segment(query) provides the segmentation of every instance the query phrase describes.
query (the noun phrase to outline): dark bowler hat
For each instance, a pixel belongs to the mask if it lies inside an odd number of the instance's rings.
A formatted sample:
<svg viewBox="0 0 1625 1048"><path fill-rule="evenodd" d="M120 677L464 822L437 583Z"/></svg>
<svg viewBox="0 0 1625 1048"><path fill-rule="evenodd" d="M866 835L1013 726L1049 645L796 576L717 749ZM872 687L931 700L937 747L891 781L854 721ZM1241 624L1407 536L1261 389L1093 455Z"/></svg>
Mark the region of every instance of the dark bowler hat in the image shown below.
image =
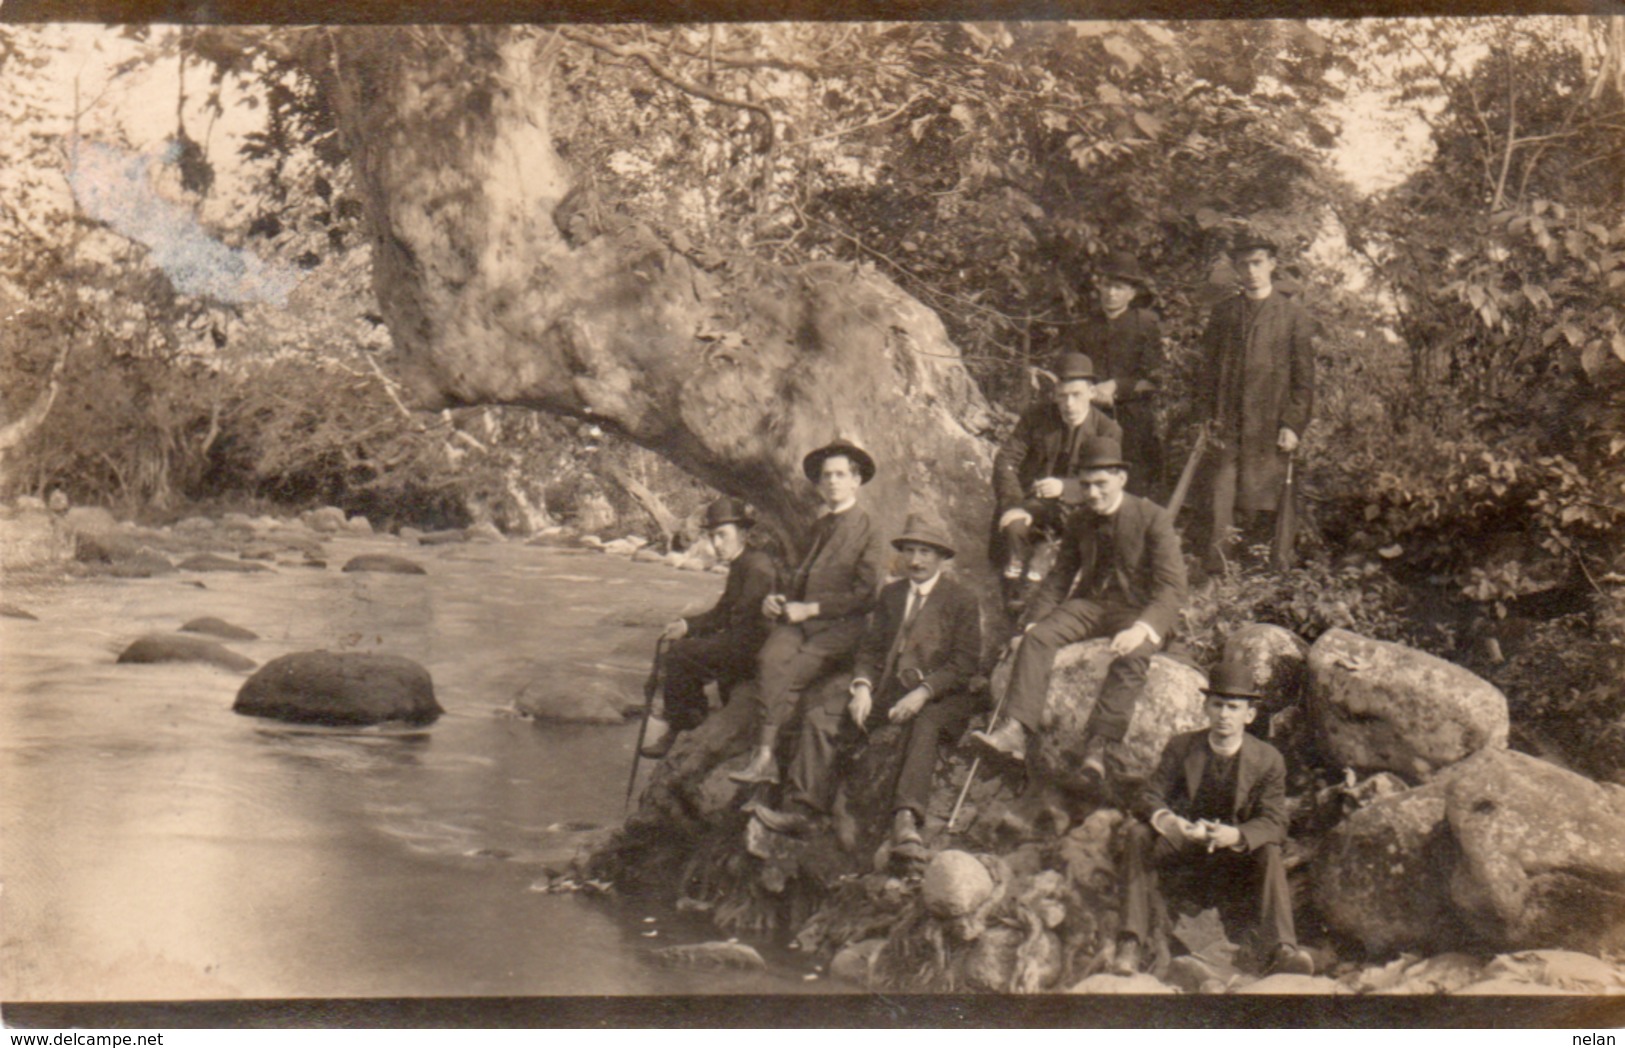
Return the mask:
<svg viewBox="0 0 1625 1048"><path fill-rule="evenodd" d="M703 527L709 531L726 524L734 524L742 528L748 528L754 524L754 519L745 503L733 497L723 496L714 501L707 507L704 518Z"/></svg>
<svg viewBox="0 0 1625 1048"><path fill-rule="evenodd" d="M1237 255L1256 250L1264 250L1269 252L1272 256L1278 253L1278 247L1275 242L1259 233L1249 229L1241 232L1234 237L1228 251L1229 255Z"/></svg>
<svg viewBox="0 0 1625 1048"><path fill-rule="evenodd" d="M914 513L907 517L902 534L891 541L894 548L901 549L903 545L913 543L933 547L949 558L954 557L956 553L946 529L939 520L926 514Z"/></svg>
<svg viewBox="0 0 1625 1048"><path fill-rule="evenodd" d="M845 440L838 439L809 453L803 459L804 473L809 480L816 483L819 477L822 465L827 458L839 455L846 457L857 466L862 483L867 483L872 480L876 472L876 465L872 457L861 448Z"/></svg>
<svg viewBox="0 0 1625 1048"><path fill-rule="evenodd" d="M1099 469L1128 469L1128 463L1123 460L1119 441L1108 437L1090 437L1081 444L1079 457L1075 464L1075 471L1080 473L1086 470Z"/></svg>
<svg viewBox="0 0 1625 1048"><path fill-rule="evenodd" d="M1086 354L1079 352L1066 352L1059 357L1055 373L1057 384L1077 380L1094 380L1095 374L1092 359Z"/></svg>
<svg viewBox="0 0 1625 1048"><path fill-rule="evenodd" d="M1205 694L1227 698L1258 700L1266 697L1255 687L1251 671L1245 664L1238 662L1226 662L1216 666L1210 676L1210 685L1202 689Z"/></svg>
<svg viewBox="0 0 1625 1048"><path fill-rule="evenodd" d="M1110 255L1101 271L1101 279L1112 280L1130 284L1143 288L1149 284L1149 280L1141 269L1139 261L1134 255L1126 252L1118 252Z"/></svg>

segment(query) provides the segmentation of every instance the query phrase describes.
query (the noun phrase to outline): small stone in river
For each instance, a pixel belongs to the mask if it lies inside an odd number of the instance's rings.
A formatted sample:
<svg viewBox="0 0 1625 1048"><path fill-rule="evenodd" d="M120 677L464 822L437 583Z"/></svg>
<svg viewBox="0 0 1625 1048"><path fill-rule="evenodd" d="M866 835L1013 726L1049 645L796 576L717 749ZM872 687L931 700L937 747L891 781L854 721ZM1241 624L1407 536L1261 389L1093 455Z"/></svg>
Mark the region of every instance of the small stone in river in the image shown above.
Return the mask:
<svg viewBox="0 0 1625 1048"><path fill-rule="evenodd" d="M647 917L643 918L643 923L655 923L658 919L652 916Z"/></svg>
<svg viewBox="0 0 1625 1048"><path fill-rule="evenodd" d="M643 932L641 936L648 938L658 937L659 933L658 930L651 929Z"/></svg>

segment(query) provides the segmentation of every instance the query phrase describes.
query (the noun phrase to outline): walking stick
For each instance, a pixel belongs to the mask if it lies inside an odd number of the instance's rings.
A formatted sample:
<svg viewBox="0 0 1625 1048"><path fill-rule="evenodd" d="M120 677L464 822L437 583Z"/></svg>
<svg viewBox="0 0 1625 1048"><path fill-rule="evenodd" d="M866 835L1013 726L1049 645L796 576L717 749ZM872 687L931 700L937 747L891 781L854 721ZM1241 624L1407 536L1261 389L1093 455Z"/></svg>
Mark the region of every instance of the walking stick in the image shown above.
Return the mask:
<svg viewBox="0 0 1625 1048"><path fill-rule="evenodd" d="M664 658L667 640L662 635L657 641L654 663L649 676L644 685L645 702L625 798L623 802L623 809L629 805L635 787L639 765L642 755L641 751L645 739L655 697L662 689L664 681Z"/></svg>
<svg viewBox="0 0 1625 1048"><path fill-rule="evenodd" d="M1297 527L1294 492L1294 456L1288 456L1285 476L1277 509L1272 548L1271 565L1273 569L1284 572L1292 568Z"/></svg>
<svg viewBox="0 0 1625 1048"><path fill-rule="evenodd" d="M982 757L979 753L973 760L966 778L946 825L946 832L952 835L960 812L978 772ZM1009 692L1008 683L995 706L988 726L990 731L997 721ZM1014 655L1016 648L1025 634L1021 634L1010 649L1010 656Z"/></svg>
<svg viewBox="0 0 1625 1048"><path fill-rule="evenodd" d="M1167 507L1171 519L1176 518L1191 485L1201 457L1209 441L1209 427L1205 425L1198 430L1197 437L1181 473Z"/></svg>

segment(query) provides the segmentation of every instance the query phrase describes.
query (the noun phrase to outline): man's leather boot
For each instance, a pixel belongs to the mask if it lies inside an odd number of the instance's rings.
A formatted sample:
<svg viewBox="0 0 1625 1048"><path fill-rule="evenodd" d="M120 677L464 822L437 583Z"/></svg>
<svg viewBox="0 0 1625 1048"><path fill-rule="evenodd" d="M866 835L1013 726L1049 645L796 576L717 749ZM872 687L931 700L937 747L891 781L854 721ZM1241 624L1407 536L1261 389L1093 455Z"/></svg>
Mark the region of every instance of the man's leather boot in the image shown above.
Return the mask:
<svg viewBox="0 0 1625 1048"><path fill-rule="evenodd" d="M1017 761L1025 761L1026 730L1020 722L1007 717L999 727L991 731L973 731L969 737L971 741L1004 756Z"/></svg>
<svg viewBox="0 0 1625 1048"><path fill-rule="evenodd" d="M916 818L912 810L903 807L897 811L894 817L892 836L892 842L894 846L901 846L909 844L918 845L923 845L923 840L919 831Z"/></svg>
<svg viewBox="0 0 1625 1048"><path fill-rule="evenodd" d="M758 747L746 768L728 775L729 780L741 784L776 784L780 781L778 767L771 750Z"/></svg>

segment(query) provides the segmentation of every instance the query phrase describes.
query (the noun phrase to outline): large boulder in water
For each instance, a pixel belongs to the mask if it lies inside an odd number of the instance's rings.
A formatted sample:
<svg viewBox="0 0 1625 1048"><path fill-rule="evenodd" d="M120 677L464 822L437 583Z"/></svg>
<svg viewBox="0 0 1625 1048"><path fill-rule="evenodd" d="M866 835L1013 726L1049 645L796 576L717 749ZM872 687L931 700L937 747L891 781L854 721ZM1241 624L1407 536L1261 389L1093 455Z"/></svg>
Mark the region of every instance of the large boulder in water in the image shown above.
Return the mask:
<svg viewBox="0 0 1625 1048"><path fill-rule="evenodd" d="M1625 946L1625 787L1602 785L1526 754L1490 749L1443 772L1428 784L1383 798L1351 815L1325 838L1315 863L1315 896L1328 925L1378 952L1407 947L1438 949L1471 943L1504 950L1558 946L1592 952Z"/></svg>
<svg viewBox="0 0 1625 1048"><path fill-rule="evenodd" d="M1391 770L1415 783L1486 748L1506 747L1509 723L1506 698L1495 687L1463 668L1403 645L1366 638L1335 628L1322 635L1309 652L1308 709L1322 757L1334 764L1366 771Z"/></svg>
<svg viewBox="0 0 1625 1048"><path fill-rule="evenodd" d="M362 554L351 558L342 566L341 572L371 572L416 575L426 575L427 571L422 565L408 558L390 554Z"/></svg>
<svg viewBox="0 0 1625 1048"><path fill-rule="evenodd" d="M288 654L268 663L244 683L233 706L234 712L294 722L337 726L368 725L394 720L419 725L432 722L444 711L436 701L430 674L421 665L403 657L370 653L335 653L319 651Z"/></svg>
<svg viewBox="0 0 1625 1048"><path fill-rule="evenodd" d="M624 721L623 710L643 702L643 685L647 673L590 662L565 660L558 662L534 665L530 670L530 679L523 684L514 698L514 705L520 711L537 719L603 724L618 724Z"/></svg>
<svg viewBox="0 0 1625 1048"><path fill-rule="evenodd" d="M230 650L216 641L182 634L150 634L139 638L128 646L118 657L118 663L202 662L233 670L252 670L257 664L254 660Z"/></svg>
<svg viewBox="0 0 1625 1048"><path fill-rule="evenodd" d="M1028 759L1039 779L1073 790L1087 790L1091 783L1080 774L1085 738L1084 729L1113 656L1106 637L1069 645L1058 651L1052 671L1043 718L1045 726L1035 745L1029 745ZM1114 773L1133 780L1143 778L1152 772L1167 741L1175 734L1204 727L1202 688L1208 683L1202 672L1165 654L1153 655L1146 687L1137 704L1126 738L1113 751ZM994 672L991 692L996 696L1004 694L1013 660L1006 660Z"/></svg>
<svg viewBox="0 0 1625 1048"><path fill-rule="evenodd" d="M258 635L252 631L212 616L205 616L190 620L181 627L181 632L205 634L220 638L234 640L258 640Z"/></svg>
<svg viewBox="0 0 1625 1048"><path fill-rule="evenodd" d="M203 553L191 556L183 560L179 565L182 570L197 571L216 571L242 573L264 572L272 570L263 564L251 561L236 560L211 553Z"/></svg>

